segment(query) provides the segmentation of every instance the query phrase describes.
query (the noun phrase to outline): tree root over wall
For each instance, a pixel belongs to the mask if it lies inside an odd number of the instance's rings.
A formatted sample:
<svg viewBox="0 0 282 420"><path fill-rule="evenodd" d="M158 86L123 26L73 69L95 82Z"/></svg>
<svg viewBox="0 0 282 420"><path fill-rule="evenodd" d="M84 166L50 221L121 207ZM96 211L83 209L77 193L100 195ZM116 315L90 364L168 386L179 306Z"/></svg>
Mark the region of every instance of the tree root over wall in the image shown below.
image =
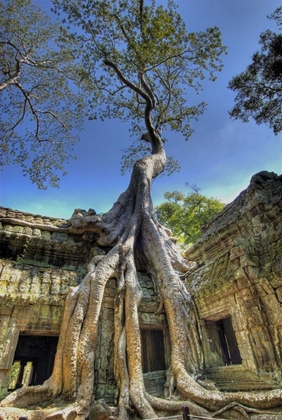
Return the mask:
<svg viewBox="0 0 282 420"><path fill-rule="evenodd" d="M71 289L66 300L63 321L52 375L43 385L20 388L1 401L0 418L7 419L19 419L19 413L28 414L28 419L84 419L87 415L93 394L94 382L94 366L99 317L106 284L109 279L115 277L118 285L115 300L115 311L114 364L116 381L119 389L118 420L130 419L133 408L140 418L145 419L157 417L158 413L169 415L180 411L184 404L189 405L191 414L205 417L242 419L249 418L260 413L282 413L282 389L265 392L222 392L203 388L196 380L203 370L203 357L197 325L197 314L192 300L180 279L180 275L192 269L194 265L185 262L165 230L154 217L150 193L152 179L162 172L165 164L165 156L163 147L156 147L151 156L141 159L135 164L129 187L119 198L110 211L103 216L75 214L71 220L69 231L94 231L100 234L99 244L112 247L105 257L95 257L89 262L87 274L80 285ZM149 272L155 282L161 306L167 317L171 344L171 370L176 388L183 400L177 401L153 397L146 392L144 384L141 361L141 347L138 314L138 306L142 295L137 276L137 269ZM53 408L42 410L34 409L45 401L53 403Z"/></svg>

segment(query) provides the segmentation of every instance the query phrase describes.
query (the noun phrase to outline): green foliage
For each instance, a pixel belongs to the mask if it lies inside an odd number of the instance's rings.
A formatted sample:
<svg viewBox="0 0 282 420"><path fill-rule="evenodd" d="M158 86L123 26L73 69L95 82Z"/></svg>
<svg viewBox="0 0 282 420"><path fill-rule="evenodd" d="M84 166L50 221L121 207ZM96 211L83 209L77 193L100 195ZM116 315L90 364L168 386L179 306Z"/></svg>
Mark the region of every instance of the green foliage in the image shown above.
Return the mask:
<svg viewBox="0 0 282 420"><path fill-rule="evenodd" d="M1 105L0 128L1 135L0 156L0 165L15 164L21 165L24 175L28 175L32 181L37 184L39 188L45 188L48 183L54 186L58 185L59 173L63 171L65 163L72 157L73 145L78 139L74 129L79 129L83 121L83 100L78 91L74 91L74 83L78 82L77 73L79 69L76 59L77 52L75 43L68 42L64 35L65 31L56 24L52 23L48 16L29 0L0 0L0 97Z"/></svg>
<svg viewBox="0 0 282 420"><path fill-rule="evenodd" d="M7 397L9 394L8 390L6 389L0 388L0 401Z"/></svg>
<svg viewBox="0 0 282 420"><path fill-rule="evenodd" d="M180 191L166 192L164 195L167 201L156 207L156 215L161 224L167 227L172 231L173 235L177 237L183 246L191 245L193 243L200 237L201 229L209 221L224 208L224 204L218 199L201 195L195 188L194 191L186 195Z"/></svg>
<svg viewBox="0 0 282 420"><path fill-rule="evenodd" d="M233 78L229 83L228 87L236 92L235 105L230 112L230 116L235 119L240 119L244 122L248 122L250 118L253 118L257 124L267 123L273 131L275 135L282 131L282 35L281 31L282 27L282 5L275 10L275 12L268 17L275 20L280 33L276 33L270 30L261 33L260 38L261 49L254 54L252 58L252 62L245 71Z"/></svg>
<svg viewBox="0 0 282 420"><path fill-rule="evenodd" d="M22 253L18 255L17 256L17 260L16 258L17 263L22 263L24 260L28 250L29 243L31 238L26 238L24 243L22 247Z"/></svg>
<svg viewBox="0 0 282 420"><path fill-rule="evenodd" d="M188 93L191 89L198 93L202 88L201 81L208 75L211 80L216 80L215 72L221 70L222 64L220 57L225 50L221 43L220 31L217 27L209 28L205 32L188 33L185 24L177 10L174 0L168 0L166 7L153 0L146 2L142 0L54 0L54 11L61 15L64 23L79 28L71 36L79 42L84 71L80 75L92 91L88 113L90 119L118 118L122 120L131 122L131 134L138 140L146 130L144 122L144 113L146 102L143 95L149 95L152 102L151 122L158 133L168 129L181 132L187 141L192 132L191 121L196 119L205 111L206 105L203 101L195 105L189 102ZM148 147L136 142L125 152L123 162L125 168L132 165L132 157L137 153L143 155L147 152Z"/></svg>

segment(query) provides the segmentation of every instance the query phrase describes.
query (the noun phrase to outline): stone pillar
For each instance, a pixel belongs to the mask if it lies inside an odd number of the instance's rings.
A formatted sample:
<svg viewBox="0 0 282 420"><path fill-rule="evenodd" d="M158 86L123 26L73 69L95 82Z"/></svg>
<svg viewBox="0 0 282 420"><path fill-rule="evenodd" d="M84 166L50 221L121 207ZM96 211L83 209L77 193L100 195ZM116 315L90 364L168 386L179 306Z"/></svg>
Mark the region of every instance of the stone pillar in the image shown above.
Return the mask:
<svg viewBox="0 0 282 420"><path fill-rule="evenodd" d="M236 299L239 309L239 313L241 317L242 338L251 345L252 354L252 358L255 362L257 372L266 372L277 371L277 364L271 339L269 332L264 310L258 297L255 287L245 288L236 294ZM246 362L249 364L251 360L250 353Z"/></svg>
<svg viewBox="0 0 282 420"><path fill-rule="evenodd" d="M0 391L8 389L10 370L12 366L15 352L18 341L19 334L19 330L14 319L10 316L6 315L2 315L0 319Z"/></svg>

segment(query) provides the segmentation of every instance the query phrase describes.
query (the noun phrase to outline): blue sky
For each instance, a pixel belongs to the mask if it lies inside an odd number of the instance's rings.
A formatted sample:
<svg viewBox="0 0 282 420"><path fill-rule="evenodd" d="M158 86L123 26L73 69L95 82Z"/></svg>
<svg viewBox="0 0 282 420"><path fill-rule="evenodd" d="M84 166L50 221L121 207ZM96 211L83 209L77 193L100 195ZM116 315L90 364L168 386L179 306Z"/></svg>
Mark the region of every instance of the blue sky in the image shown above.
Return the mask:
<svg viewBox="0 0 282 420"><path fill-rule="evenodd" d="M204 195L216 197L227 203L233 200L241 191L247 187L253 174L263 170L271 171L282 174L282 136L274 136L271 130L265 125L256 126L252 121L246 124L230 119L227 111L233 107L234 93L227 89L228 81L234 76L244 70L251 61L251 56L258 48L259 33L269 28L276 31L275 23L265 17L281 4L281 0L177 0L181 14L187 25L188 31L204 30L208 27L217 26L221 29L223 42L228 48L228 55L223 57L224 67L215 83L206 82L198 101L204 100L208 105L207 111L192 127L196 130L189 141L185 142L179 134L171 133L167 145L167 153L174 156L181 163L182 171L169 176L161 176L154 181L152 192L154 205L164 201L163 194L167 191L179 190L188 191L185 183L196 184ZM131 144L127 124L112 120L104 121L86 121L80 142L76 148L77 159L66 167L68 175L62 178L59 189L51 188L41 191L22 175L20 168L13 166L6 167L0 174L0 204L5 207L48 216L69 218L75 208L93 208L98 212L106 212L128 185L130 174L120 175L120 162L123 148ZM46 12L52 3L48 0L37 0L33 2L41 5Z"/></svg>

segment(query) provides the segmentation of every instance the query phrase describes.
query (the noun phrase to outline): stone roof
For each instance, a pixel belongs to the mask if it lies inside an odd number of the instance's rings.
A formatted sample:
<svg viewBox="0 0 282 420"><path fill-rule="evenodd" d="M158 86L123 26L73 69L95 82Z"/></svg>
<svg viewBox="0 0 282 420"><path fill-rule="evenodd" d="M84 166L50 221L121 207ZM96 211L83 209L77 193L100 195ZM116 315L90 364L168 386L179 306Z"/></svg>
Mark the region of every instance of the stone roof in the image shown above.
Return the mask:
<svg viewBox="0 0 282 420"><path fill-rule="evenodd" d="M282 226L282 213L280 209L282 208L282 175L278 175L272 172L263 171L256 174L252 177L248 188L241 192L237 198L229 204L207 224L203 227L201 236L197 242L186 252L186 258L197 261L202 253L206 254L206 258L210 259L212 253L216 252L218 254L225 251L233 242L239 232L242 237L256 236L257 230L261 235L265 230L262 225L268 226L270 220L274 227Z"/></svg>
<svg viewBox="0 0 282 420"><path fill-rule="evenodd" d="M12 209L8 208L0 207L0 222L4 222L14 224L12 225L28 226L32 227L36 226L44 228L50 227L59 228L64 228L68 227L68 220L66 219L57 218L39 215Z"/></svg>

